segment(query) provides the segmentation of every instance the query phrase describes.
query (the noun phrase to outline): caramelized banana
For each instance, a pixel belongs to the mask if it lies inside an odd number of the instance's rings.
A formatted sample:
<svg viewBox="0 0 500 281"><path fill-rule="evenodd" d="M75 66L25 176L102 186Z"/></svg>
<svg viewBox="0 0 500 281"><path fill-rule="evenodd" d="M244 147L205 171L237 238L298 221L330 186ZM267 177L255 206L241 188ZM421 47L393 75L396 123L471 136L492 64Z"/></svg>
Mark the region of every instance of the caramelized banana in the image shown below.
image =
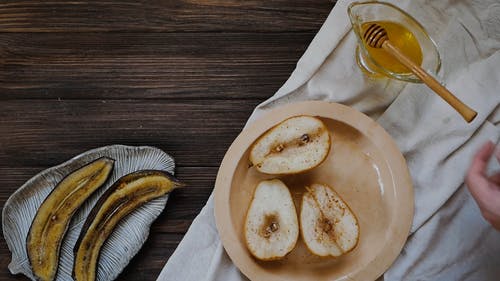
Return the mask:
<svg viewBox="0 0 500 281"><path fill-rule="evenodd" d="M76 281L91 281L96 279L97 269L97 263L102 246L121 219L142 205L151 200L157 198L166 194L178 187L184 185L167 172L152 170L145 170L129 174L121 178L110 187L98 201L90 213L86 220L74 249L75 255L73 272L73 276Z"/></svg>
<svg viewBox="0 0 500 281"><path fill-rule="evenodd" d="M59 253L63 238L66 232L73 215L76 211L90 195L105 183L113 168L114 160L106 157L102 157L88 164L66 176L62 181L58 183L39 208L31 225L27 239L27 251L29 259L33 272L37 279L46 281L54 279L57 271L59 259Z"/></svg>

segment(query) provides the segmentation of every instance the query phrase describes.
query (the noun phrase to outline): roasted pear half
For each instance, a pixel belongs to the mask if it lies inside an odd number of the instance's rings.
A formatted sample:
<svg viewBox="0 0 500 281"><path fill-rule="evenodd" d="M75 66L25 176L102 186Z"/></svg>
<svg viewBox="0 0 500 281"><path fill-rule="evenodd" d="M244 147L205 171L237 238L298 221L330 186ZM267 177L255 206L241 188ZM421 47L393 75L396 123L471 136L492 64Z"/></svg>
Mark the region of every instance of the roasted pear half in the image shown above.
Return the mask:
<svg viewBox="0 0 500 281"><path fill-rule="evenodd" d="M57 271L59 260L59 253L63 238L66 232L72 217L75 212L91 194L104 184L109 176L113 168L114 160L109 158L104 157L96 160L71 173L58 183L39 208L31 225L27 239L27 252L33 273L38 280L54 280Z"/></svg>
<svg viewBox="0 0 500 281"><path fill-rule="evenodd" d="M74 250L74 261L73 276L76 281L91 281L96 279L97 269L97 263L102 246L122 218L129 214L137 208L149 201L164 195L178 187L183 186L180 182L167 172L155 170L142 170L123 176L112 185L101 197L91 211L84 224Z"/></svg>
<svg viewBox="0 0 500 281"><path fill-rule="evenodd" d="M249 208L247 212L244 229L244 234L247 246L252 255L261 260L275 260L283 257L295 247L299 233L299 227L296 210L289 190L285 184L278 179L261 181L257 186Z"/></svg>
<svg viewBox="0 0 500 281"><path fill-rule="evenodd" d="M357 218L348 206L336 192L327 185L319 184L314 184L306 188L308 191L302 196L302 206L300 216L301 231L303 239L308 249L314 254L321 256L329 256L338 257L354 249L358 241L360 233Z"/></svg>
<svg viewBox="0 0 500 281"><path fill-rule="evenodd" d="M251 148L250 155L250 162L261 172L269 174L293 174L303 172L311 169L322 163L326 158L329 152L331 144L330 135L327 128L320 119L309 116L296 116L288 119L278 124L269 130L257 140Z"/></svg>

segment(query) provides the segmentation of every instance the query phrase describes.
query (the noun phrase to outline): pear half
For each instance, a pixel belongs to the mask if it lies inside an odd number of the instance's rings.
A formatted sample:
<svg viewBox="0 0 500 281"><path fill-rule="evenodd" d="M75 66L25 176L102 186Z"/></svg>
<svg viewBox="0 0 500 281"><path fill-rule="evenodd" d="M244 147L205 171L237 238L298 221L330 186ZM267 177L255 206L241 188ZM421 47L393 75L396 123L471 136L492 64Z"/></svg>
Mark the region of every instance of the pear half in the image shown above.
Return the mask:
<svg viewBox="0 0 500 281"><path fill-rule="evenodd" d="M309 187L306 187L307 191L302 198L302 206L300 216L301 231L303 239L308 249L314 254L320 256L329 256L338 257L354 249L358 242L360 232L357 218L340 196L329 186L321 184L313 184Z"/></svg>
<svg viewBox="0 0 500 281"><path fill-rule="evenodd" d="M272 128L259 138L254 144L251 149L249 158L252 164L261 172L269 174L293 174L303 172L311 169L322 163L326 158L329 152L331 144L330 135L327 128L320 119L309 116L296 116L285 120Z"/></svg>
<svg viewBox="0 0 500 281"><path fill-rule="evenodd" d="M261 181L257 186L249 208L247 212L244 229L244 234L247 246L252 255L261 260L274 260L282 258L294 248L298 239L299 231L299 225L296 210L289 190L285 184L277 179Z"/></svg>

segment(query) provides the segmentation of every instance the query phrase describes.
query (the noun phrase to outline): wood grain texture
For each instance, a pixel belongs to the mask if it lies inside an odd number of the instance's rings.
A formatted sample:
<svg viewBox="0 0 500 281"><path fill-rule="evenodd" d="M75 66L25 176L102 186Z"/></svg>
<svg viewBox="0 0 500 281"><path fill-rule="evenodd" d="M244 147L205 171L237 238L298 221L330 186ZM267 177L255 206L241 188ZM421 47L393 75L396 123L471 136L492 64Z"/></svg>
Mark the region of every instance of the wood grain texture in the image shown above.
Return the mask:
<svg viewBox="0 0 500 281"><path fill-rule="evenodd" d="M277 90L280 84L285 81L313 36L309 33L279 33L275 34L231 33L216 34L206 33L110 33L103 36L99 33L79 33L75 34L61 33L37 34L25 33L13 34L5 33L0 35L0 56L4 60L0 72L0 86L3 90L0 99L27 98L98 99L102 98L127 99L131 98L158 99L250 99L264 99Z"/></svg>
<svg viewBox="0 0 500 281"><path fill-rule="evenodd" d="M281 32L286 31L310 31L315 32L333 5L327 0L316 1L304 0L245 1L235 0L199 0L139 1L132 0L112 1L40 1L32 0L30 1L3 1L0 5L0 30L8 32L81 32L96 31L103 32L122 31L145 32L162 32L181 31L185 32L202 31L218 32L223 31Z"/></svg>
<svg viewBox="0 0 500 281"><path fill-rule="evenodd" d="M87 150L110 144L137 145L148 145L155 146L171 154L178 165L189 166L214 167L218 166L231 142L236 137L258 101L254 100L203 100L199 101L165 100L152 101L120 100L95 100L10 100L0 101L0 131L9 133L0 135L0 162L9 167L20 167L34 165L53 166Z"/></svg>
<svg viewBox="0 0 500 281"><path fill-rule="evenodd" d="M117 280L155 280L212 191L219 165L228 147L241 130L255 106L269 97L283 84L334 5L331 0L263 1L216 0L142 1L29 1L0 1L0 176L0 206L3 207L8 197L27 180L42 170L65 161L86 150L110 144L149 145L163 149L176 159L176 176L188 184L188 188L174 191L165 210L152 226L150 236L143 248ZM0 280L28 280L23 276L13 276L7 271L10 255L3 236L0 240Z"/></svg>

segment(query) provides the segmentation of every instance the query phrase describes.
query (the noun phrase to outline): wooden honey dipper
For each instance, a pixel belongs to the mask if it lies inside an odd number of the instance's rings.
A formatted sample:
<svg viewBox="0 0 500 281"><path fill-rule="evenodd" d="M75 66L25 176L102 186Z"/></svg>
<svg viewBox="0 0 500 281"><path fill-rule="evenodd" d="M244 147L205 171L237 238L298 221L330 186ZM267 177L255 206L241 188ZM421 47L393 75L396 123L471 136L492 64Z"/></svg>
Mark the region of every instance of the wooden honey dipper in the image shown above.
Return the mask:
<svg viewBox="0 0 500 281"><path fill-rule="evenodd" d="M382 48L408 68L428 86L449 104L468 122L470 122L476 117L477 112L472 109L462 102L435 79L431 76L423 69L412 61L390 42L386 30L378 24L371 24L365 31L363 35L364 40L370 47L377 48Z"/></svg>

